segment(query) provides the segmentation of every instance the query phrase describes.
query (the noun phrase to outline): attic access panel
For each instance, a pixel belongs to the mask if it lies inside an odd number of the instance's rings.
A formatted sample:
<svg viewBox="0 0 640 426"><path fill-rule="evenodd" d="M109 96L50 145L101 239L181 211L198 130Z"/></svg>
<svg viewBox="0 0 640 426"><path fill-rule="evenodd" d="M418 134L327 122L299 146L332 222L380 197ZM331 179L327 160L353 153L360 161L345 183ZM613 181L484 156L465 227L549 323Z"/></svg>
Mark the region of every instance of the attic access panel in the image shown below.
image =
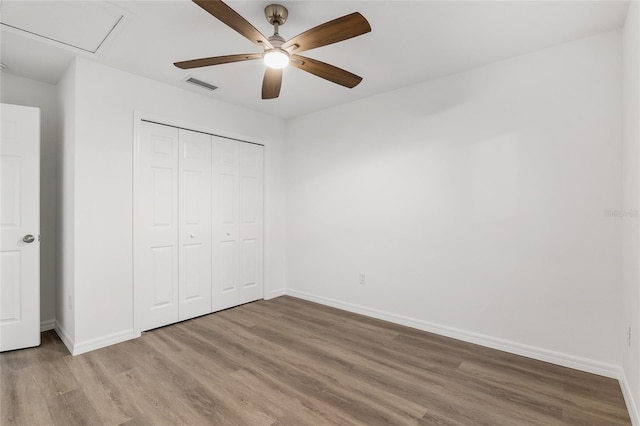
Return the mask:
<svg viewBox="0 0 640 426"><path fill-rule="evenodd" d="M94 1L21 1L3 0L0 21L2 25L24 33L95 54L100 47L122 19L124 14L118 12L115 8L103 3Z"/></svg>

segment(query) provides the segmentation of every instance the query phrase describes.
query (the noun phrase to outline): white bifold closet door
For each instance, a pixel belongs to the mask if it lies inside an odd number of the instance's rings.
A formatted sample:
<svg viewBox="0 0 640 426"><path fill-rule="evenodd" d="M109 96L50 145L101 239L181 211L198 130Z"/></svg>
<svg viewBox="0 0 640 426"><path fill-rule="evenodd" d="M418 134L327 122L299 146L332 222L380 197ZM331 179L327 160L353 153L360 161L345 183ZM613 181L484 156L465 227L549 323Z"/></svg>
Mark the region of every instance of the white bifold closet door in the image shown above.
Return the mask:
<svg viewBox="0 0 640 426"><path fill-rule="evenodd" d="M213 247L212 251L213 283L212 310L216 311L263 298L263 146L245 143L213 136L212 140L213 218Z"/></svg>
<svg viewBox="0 0 640 426"><path fill-rule="evenodd" d="M263 298L263 146L142 121L140 127L137 154L134 230L134 305L137 331L143 331Z"/></svg>
<svg viewBox="0 0 640 426"><path fill-rule="evenodd" d="M146 330L211 312L211 141L209 135L141 121L135 201L135 258L134 273L136 320L138 330Z"/></svg>
<svg viewBox="0 0 640 426"><path fill-rule="evenodd" d="M211 135L189 131L180 129L179 134L180 155L179 160L179 319L184 320L211 312Z"/></svg>

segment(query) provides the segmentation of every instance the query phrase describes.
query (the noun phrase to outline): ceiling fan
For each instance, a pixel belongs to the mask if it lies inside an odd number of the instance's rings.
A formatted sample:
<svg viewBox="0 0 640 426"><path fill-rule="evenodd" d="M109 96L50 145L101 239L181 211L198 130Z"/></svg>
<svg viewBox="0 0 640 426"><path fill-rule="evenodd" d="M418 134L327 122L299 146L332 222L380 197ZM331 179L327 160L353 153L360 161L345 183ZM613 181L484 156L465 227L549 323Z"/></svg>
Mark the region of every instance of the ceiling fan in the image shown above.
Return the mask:
<svg viewBox="0 0 640 426"><path fill-rule="evenodd" d="M263 59L267 66L262 85L262 99L273 99L279 96L282 80L283 67L290 65L342 86L353 88L361 82L362 78L352 73L321 61L298 55L304 51L346 40L370 32L371 28L367 20L358 12L353 13L317 26L286 41L278 33L279 27L287 21L288 11L283 5L271 4L265 8L265 15L270 24L274 25L274 34L267 38L240 15L221 0L192 0L198 5L213 16L239 33L261 48L264 52L211 57L184 61L173 63L177 68L186 69L259 59Z"/></svg>

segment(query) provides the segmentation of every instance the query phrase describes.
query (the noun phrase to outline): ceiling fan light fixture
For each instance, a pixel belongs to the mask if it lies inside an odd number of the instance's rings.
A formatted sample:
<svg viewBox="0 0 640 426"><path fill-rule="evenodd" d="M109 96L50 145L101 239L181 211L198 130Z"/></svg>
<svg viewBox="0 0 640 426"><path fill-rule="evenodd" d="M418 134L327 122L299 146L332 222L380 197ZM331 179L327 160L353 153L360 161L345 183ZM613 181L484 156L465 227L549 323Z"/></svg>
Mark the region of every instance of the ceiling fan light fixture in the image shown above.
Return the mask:
<svg viewBox="0 0 640 426"><path fill-rule="evenodd" d="M288 52L282 49L276 48L265 52L263 59L267 67L275 69L282 69L288 66L290 61Z"/></svg>

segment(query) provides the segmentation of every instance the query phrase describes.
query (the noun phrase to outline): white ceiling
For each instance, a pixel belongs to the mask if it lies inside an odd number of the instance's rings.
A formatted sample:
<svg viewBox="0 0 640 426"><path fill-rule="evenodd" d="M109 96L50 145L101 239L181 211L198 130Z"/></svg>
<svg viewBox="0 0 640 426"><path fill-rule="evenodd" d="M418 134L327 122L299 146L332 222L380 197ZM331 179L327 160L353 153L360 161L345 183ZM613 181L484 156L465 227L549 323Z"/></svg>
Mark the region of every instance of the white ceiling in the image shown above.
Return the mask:
<svg viewBox="0 0 640 426"><path fill-rule="evenodd" d="M273 100L262 100L260 95L264 66L261 61L228 64L185 71L171 65L176 61L228 54L258 52L257 47L188 0L167 1L119 1L99 2L105 13L125 16L94 55L2 25L0 58L11 73L55 84L74 55L89 57L107 65L196 92L220 100L285 118L289 118L540 49L548 46L623 26L629 1L355 1L281 0L289 11L289 19L279 32L286 39L329 20L357 11L363 14L371 24L372 32L343 42L309 51L304 55L327 62L362 76L363 82L354 89L347 89L291 67L285 70L280 98ZM33 1L3 0L3 22L10 18L9 12L35 16L29 23L40 21L42 26L71 25L42 12L44 6L58 5L71 15L77 9L77 21L83 21L81 2ZM230 1L226 2L268 37L273 29L264 18L263 8L274 1ZM207 92L182 82L189 75L220 87L215 92ZM78 25L75 35L81 40L89 36L87 25Z"/></svg>

